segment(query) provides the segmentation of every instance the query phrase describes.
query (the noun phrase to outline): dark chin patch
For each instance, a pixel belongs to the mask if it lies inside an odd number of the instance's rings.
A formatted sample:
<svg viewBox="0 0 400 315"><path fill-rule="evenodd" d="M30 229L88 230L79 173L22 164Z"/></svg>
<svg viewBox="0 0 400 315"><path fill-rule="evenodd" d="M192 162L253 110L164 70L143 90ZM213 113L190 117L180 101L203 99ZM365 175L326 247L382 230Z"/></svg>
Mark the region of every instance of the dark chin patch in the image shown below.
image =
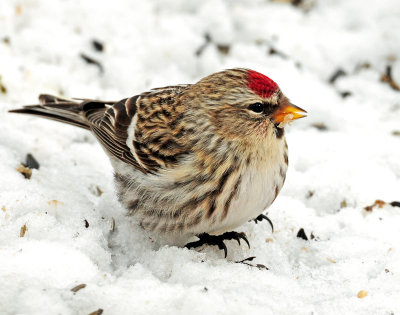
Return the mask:
<svg viewBox="0 0 400 315"><path fill-rule="evenodd" d="M279 139L281 139L284 135L284 128L280 128L279 129L278 124L274 124L276 137Z"/></svg>

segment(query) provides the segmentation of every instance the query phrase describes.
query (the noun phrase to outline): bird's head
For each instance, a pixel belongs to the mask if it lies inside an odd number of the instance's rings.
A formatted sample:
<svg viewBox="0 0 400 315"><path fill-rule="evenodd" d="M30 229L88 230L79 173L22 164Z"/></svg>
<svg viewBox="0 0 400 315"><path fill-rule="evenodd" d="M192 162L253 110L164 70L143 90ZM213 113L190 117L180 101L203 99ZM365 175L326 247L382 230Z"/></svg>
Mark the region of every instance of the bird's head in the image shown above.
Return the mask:
<svg viewBox="0 0 400 315"><path fill-rule="evenodd" d="M205 117L207 116L217 132L224 137L236 140L241 140L252 143L256 141L261 141L271 137L281 138L283 134L283 129L286 123L305 116L306 111L290 103L287 97L285 97L276 83L265 75L252 70L237 68L215 73L199 81L191 87L194 102L194 106L198 107Z"/></svg>

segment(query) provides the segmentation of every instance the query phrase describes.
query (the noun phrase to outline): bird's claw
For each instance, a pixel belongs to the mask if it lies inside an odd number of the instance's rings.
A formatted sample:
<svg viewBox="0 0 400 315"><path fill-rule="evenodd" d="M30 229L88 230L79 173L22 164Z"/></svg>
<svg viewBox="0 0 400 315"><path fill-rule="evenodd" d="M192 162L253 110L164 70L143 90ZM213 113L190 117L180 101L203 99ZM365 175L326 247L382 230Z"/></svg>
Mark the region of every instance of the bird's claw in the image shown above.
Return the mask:
<svg viewBox="0 0 400 315"><path fill-rule="evenodd" d="M240 246L240 239L244 240L247 244L250 249L250 245L244 232L237 232L231 231L233 232L227 232L220 235L210 235L206 233L199 234L198 236L199 240L197 241L186 244L185 247L189 249L191 248L195 248L201 246L205 244L217 246L220 250L224 250L225 259L227 256L227 248L225 244L224 245L224 240L236 240Z"/></svg>
<svg viewBox="0 0 400 315"><path fill-rule="evenodd" d="M260 222L264 220L267 220L271 227L273 233L274 231L274 227L272 222L266 215L262 214L260 214L257 218L253 219L256 224L258 224L258 222Z"/></svg>

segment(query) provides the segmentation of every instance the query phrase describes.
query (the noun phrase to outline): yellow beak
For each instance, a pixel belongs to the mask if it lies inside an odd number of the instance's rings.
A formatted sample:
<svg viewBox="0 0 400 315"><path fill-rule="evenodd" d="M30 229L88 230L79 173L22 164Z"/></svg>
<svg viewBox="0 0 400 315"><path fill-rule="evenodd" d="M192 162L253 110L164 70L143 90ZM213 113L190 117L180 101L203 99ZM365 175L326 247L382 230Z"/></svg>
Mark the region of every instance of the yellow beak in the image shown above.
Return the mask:
<svg viewBox="0 0 400 315"><path fill-rule="evenodd" d="M275 123L279 123L286 122L305 117L307 112L299 107L294 105L290 103L285 103L287 104L282 104L272 115L273 120L274 119Z"/></svg>

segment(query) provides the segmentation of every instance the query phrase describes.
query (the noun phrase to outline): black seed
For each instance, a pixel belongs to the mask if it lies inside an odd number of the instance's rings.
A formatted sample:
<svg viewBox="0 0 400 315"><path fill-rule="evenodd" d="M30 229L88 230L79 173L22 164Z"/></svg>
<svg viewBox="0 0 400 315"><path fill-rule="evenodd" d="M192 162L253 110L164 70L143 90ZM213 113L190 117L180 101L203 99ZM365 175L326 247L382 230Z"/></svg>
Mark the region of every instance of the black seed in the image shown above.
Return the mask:
<svg viewBox="0 0 400 315"><path fill-rule="evenodd" d="M350 96L353 94L349 91L342 91L344 92L340 92L340 95L343 97L341 98L345 98Z"/></svg>
<svg viewBox="0 0 400 315"><path fill-rule="evenodd" d="M334 84L335 82L339 77L345 76L348 74L342 69L340 68L336 70L331 76L329 80L330 85L331 84Z"/></svg>
<svg viewBox="0 0 400 315"><path fill-rule="evenodd" d="M201 56L203 52L209 44L211 42L211 38L210 34L207 33L204 35L205 41L195 52L195 55L199 57L200 56Z"/></svg>
<svg viewBox="0 0 400 315"><path fill-rule="evenodd" d="M26 161L25 166L31 169L39 169L40 166L36 159L35 159L31 153L28 153L26 157Z"/></svg>
<svg viewBox="0 0 400 315"><path fill-rule="evenodd" d="M328 129L326 125L324 123L318 122L320 123L313 123L311 126L321 131L326 131Z"/></svg>
<svg viewBox="0 0 400 315"><path fill-rule="evenodd" d="M100 62L96 60L91 57L90 57L83 53L82 54L81 52L80 57L89 64L91 64L96 65L99 69L101 73L104 72L103 66L102 66Z"/></svg>
<svg viewBox="0 0 400 315"><path fill-rule="evenodd" d="M302 228L298 231L297 236L298 238L302 238L302 239L307 241L308 239L308 237L307 237L303 228Z"/></svg>
<svg viewBox="0 0 400 315"><path fill-rule="evenodd" d="M303 4L303 0L291 0L291 3L292 5L297 7L302 5Z"/></svg>
<svg viewBox="0 0 400 315"><path fill-rule="evenodd" d="M94 49L97 51L102 52L104 50L104 46L103 43L99 42L101 41L96 40L92 40L92 44Z"/></svg>
<svg viewBox="0 0 400 315"><path fill-rule="evenodd" d="M220 53L224 55L228 55L230 51L230 45L218 44L217 43L217 48Z"/></svg>
<svg viewBox="0 0 400 315"><path fill-rule="evenodd" d="M273 47L270 47L268 52L270 56L271 55L276 55L284 59L287 59L288 57L287 55L280 51L279 51Z"/></svg>
<svg viewBox="0 0 400 315"><path fill-rule="evenodd" d="M396 207L400 207L400 202L398 201L394 201L390 203L391 206Z"/></svg>
<svg viewBox="0 0 400 315"><path fill-rule="evenodd" d="M85 228L88 228L89 227L89 223L85 218L84 222L85 224Z"/></svg>

